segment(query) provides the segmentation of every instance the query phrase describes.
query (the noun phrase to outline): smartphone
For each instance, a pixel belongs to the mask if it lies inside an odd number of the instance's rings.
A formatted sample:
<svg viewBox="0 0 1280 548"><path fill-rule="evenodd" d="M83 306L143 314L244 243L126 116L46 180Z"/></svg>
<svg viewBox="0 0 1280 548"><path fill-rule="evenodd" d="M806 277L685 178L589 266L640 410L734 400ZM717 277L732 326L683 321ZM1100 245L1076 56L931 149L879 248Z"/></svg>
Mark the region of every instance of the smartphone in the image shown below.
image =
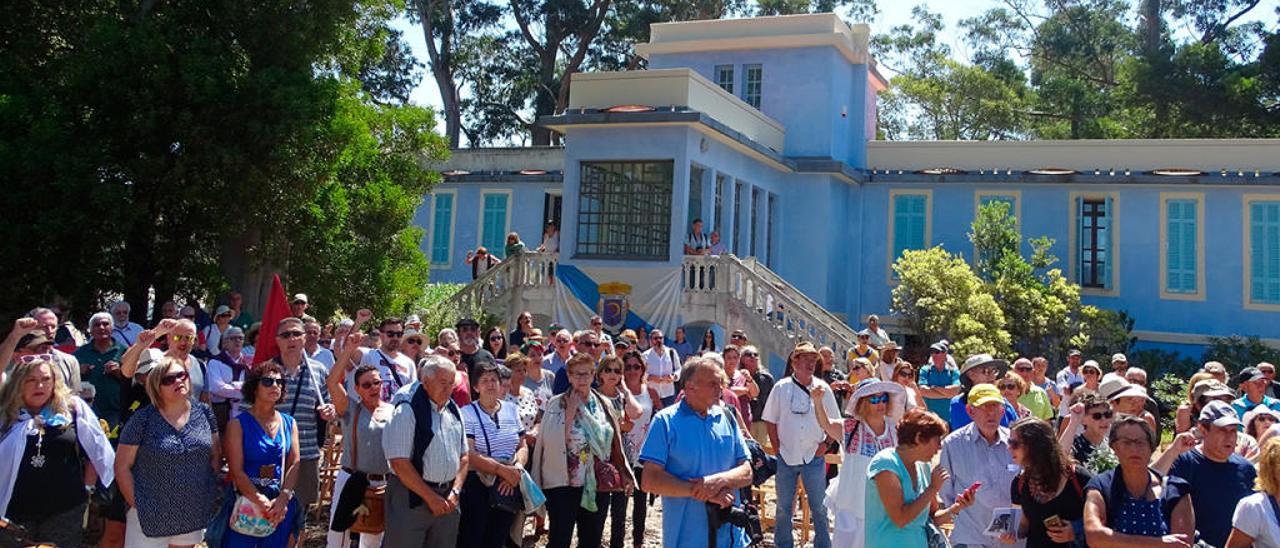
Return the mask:
<svg viewBox="0 0 1280 548"><path fill-rule="evenodd" d="M977 481L965 489L964 494L972 496L977 490L981 487L982 483L981 481Z"/></svg>
<svg viewBox="0 0 1280 548"><path fill-rule="evenodd" d="M1065 526L1067 524L1056 514L1042 520L1046 527L1051 528L1057 528Z"/></svg>

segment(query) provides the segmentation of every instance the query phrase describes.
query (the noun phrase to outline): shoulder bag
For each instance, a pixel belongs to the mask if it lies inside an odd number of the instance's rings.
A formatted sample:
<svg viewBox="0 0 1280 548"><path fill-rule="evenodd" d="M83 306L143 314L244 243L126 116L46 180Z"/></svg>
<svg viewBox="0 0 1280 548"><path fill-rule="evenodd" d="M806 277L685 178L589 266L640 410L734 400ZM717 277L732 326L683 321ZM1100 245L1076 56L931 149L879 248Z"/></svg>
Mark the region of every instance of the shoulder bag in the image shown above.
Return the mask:
<svg viewBox="0 0 1280 548"><path fill-rule="evenodd" d="M241 493L236 499L230 517L229 527L234 531L243 535L258 538L264 538L270 536L275 530L277 525L271 523L265 512L261 509L250 499ZM284 432L287 424L282 418L280 427L283 440L281 453L280 478L281 483L285 475L285 459L291 443L288 434Z"/></svg>
<svg viewBox="0 0 1280 548"><path fill-rule="evenodd" d="M493 476L491 481L487 484L490 507L496 509L515 514L520 514L524 508L524 499L519 485L514 486L510 494L503 495L499 490L500 480ZM493 459L490 440L487 434L487 430L484 426L478 402L473 402L470 406L475 414L484 438L486 447L486 455ZM487 474L481 476L483 484ZM499 416L502 408L499 403ZM506 465L510 462L499 461ZM499 419L495 417L495 425Z"/></svg>

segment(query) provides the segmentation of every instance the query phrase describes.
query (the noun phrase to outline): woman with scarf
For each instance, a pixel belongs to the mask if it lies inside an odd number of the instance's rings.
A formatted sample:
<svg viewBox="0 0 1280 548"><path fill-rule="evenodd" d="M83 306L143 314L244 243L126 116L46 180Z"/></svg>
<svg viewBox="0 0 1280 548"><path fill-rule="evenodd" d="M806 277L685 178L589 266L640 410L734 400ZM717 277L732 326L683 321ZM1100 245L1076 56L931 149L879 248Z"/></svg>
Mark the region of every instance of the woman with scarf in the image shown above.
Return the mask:
<svg viewBox="0 0 1280 548"><path fill-rule="evenodd" d="M594 360L589 353L579 353L570 358L566 366L571 389L548 401L532 463L533 480L545 491L550 522L549 548L569 548L576 528L578 532L578 546L593 547L600 546L609 492L635 486L633 475L624 452L619 420L608 400L591 388L594 375Z"/></svg>
<svg viewBox="0 0 1280 548"><path fill-rule="evenodd" d="M224 432L227 421L240 413L239 404L241 397L241 390L246 372L251 364L251 357L243 352L245 337L243 331L238 327L229 327L221 338L221 349L209 361L207 366L212 404L219 430Z"/></svg>
<svg viewBox="0 0 1280 548"><path fill-rule="evenodd" d="M835 529L832 545L839 548L859 548L864 546L865 535L864 516L867 470L872 458L881 451L898 445L896 425L903 415L905 406L905 391L896 383L870 378L857 383L844 411L850 417L828 417L820 401L827 387L819 383L810 393L817 403L815 416L819 424L831 438L839 440L842 459L838 477L829 487L827 500L835 515Z"/></svg>
<svg viewBox="0 0 1280 548"><path fill-rule="evenodd" d="M83 518L88 499L98 483L108 486L112 484L114 453L91 407L72 394L52 356L38 354L19 357L0 393L0 516L9 521L19 540L27 544L45 543L60 546L79 546L82 542ZM82 454L88 459L87 465L83 464Z"/></svg>
<svg viewBox="0 0 1280 548"><path fill-rule="evenodd" d="M383 487L390 472L382 444L382 434L391 418L394 406L381 400L382 381L378 367L370 365L355 367L353 357L364 336L359 333L349 335L326 382L336 414L342 418L342 448L340 468L335 477L327 543L328 548L347 548L350 536L347 531L355 522L355 512L364 502L365 489ZM360 533L359 548L376 548L382 544L382 534Z"/></svg>

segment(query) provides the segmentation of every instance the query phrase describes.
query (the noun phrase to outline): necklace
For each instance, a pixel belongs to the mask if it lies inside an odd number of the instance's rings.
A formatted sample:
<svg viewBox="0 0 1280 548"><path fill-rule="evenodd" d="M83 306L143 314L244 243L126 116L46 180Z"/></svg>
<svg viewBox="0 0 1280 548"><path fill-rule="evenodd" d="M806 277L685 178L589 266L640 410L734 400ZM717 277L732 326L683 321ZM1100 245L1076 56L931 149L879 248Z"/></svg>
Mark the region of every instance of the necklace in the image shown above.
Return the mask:
<svg viewBox="0 0 1280 548"><path fill-rule="evenodd" d="M42 424L38 429L38 436L36 448L38 452L30 458L30 463L33 468L40 469L46 464L46 458L42 452L42 446L45 429Z"/></svg>

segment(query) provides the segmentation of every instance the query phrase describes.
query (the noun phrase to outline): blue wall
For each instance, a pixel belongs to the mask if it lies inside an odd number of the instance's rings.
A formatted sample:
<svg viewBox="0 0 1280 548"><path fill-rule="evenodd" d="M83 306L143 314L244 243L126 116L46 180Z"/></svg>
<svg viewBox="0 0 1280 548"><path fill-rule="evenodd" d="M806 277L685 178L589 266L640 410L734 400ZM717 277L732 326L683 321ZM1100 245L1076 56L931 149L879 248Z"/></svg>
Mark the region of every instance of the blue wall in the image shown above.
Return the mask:
<svg viewBox="0 0 1280 548"><path fill-rule="evenodd" d="M517 232L528 247L535 248L541 243L544 195L549 191L558 191L561 185L552 183L491 183L470 182L466 183L444 183L432 188L432 193L456 192L454 207L453 243L450 250L451 262L448 269L432 264L430 275L431 282L471 282L471 267L464 263L467 252L475 249L479 243L482 200L482 192L511 192L511 198L508 203L511 230ZM430 260L434 204L433 196L429 194L415 214L415 223L426 230L420 248Z"/></svg>

